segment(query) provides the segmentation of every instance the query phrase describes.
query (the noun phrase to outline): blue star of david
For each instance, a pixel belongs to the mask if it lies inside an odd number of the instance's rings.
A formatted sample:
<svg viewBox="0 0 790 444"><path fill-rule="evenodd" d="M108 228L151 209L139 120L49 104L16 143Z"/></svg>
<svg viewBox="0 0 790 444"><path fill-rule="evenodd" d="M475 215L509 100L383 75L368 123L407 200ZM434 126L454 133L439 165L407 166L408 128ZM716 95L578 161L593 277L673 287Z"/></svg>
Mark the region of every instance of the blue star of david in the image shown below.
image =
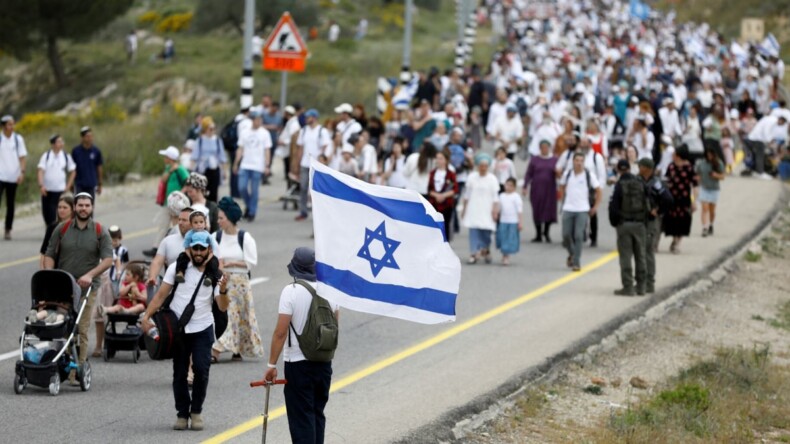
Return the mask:
<svg viewBox="0 0 790 444"><path fill-rule="evenodd" d="M393 256L394 252L402 242L387 238L385 224L383 221L375 230L365 229L365 238L364 243L358 253L358 257L365 259L370 263L371 271L376 278L383 268L387 268L400 269ZM382 244L385 251L383 256L379 259L374 258L371 254L369 248L372 241L379 240Z"/></svg>

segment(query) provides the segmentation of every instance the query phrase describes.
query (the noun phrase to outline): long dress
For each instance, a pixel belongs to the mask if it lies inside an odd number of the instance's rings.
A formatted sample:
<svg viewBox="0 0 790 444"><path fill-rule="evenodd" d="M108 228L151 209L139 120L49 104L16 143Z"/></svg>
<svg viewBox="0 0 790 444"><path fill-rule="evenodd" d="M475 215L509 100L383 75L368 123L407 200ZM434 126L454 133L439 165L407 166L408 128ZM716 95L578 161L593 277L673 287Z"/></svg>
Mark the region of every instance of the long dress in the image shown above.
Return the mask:
<svg viewBox="0 0 790 444"><path fill-rule="evenodd" d="M228 273L229 280L227 288L230 304L227 311L229 320L227 328L223 335L214 343L213 347L218 353L227 351L249 357L264 357L264 349L258 328L258 324L254 306L251 285L248 270L257 264L257 247L254 239L249 233L245 233L243 250L239 244L237 234L223 233L219 247L222 259L227 262L243 261L247 263L247 268L239 268L227 267L224 271Z"/></svg>
<svg viewBox="0 0 790 444"><path fill-rule="evenodd" d="M549 157L533 156L530 161L526 173L524 187L530 187L530 203L532 207L533 220L537 223L554 223L557 219L557 192L555 168L558 158L554 156Z"/></svg>
<svg viewBox="0 0 790 444"><path fill-rule="evenodd" d="M673 197L674 201L672 206L663 219L663 230L666 235L675 237L688 236L690 233L692 218L691 201L693 187L698 186L691 163L679 166L672 162L668 167L666 177L668 187Z"/></svg>

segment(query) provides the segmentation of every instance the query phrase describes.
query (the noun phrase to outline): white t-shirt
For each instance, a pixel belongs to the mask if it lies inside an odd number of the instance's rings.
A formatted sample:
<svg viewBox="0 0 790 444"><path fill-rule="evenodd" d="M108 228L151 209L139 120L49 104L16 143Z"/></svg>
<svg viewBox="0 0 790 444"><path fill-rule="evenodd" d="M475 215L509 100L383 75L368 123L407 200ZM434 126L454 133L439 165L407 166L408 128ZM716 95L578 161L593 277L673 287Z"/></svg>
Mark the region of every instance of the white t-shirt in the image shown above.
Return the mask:
<svg viewBox="0 0 790 444"><path fill-rule="evenodd" d="M561 176L560 185L565 185L564 200L562 207L562 211L573 212L590 212L589 191L587 181L587 175L583 170L579 175L572 171L565 173ZM589 187L596 189L600 188L600 183L592 172L589 176L590 183Z"/></svg>
<svg viewBox="0 0 790 444"><path fill-rule="evenodd" d="M508 178L516 178L516 173L515 166L512 160L505 157L501 160L494 160L493 165L493 173L495 174L500 185L504 185Z"/></svg>
<svg viewBox="0 0 790 444"><path fill-rule="evenodd" d="M276 155L281 157L285 157L289 156L290 150L290 146L293 135L299 131L301 127L297 115L289 119L280 133L278 137Z"/></svg>
<svg viewBox="0 0 790 444"><path fill-rule="evenodd" d="M234 262L243 261L247 264L247 269L235 267L228 267L225 271L234 272L240 272L250 270L257 265L258 260L257 247L255 240L249 232L245 232L243 241L244 245L243 252L238 240L238 233L230 234L223 232L221 238L221 242L218 242L218 256L222 258L224 262ZM217 241L217 231L211 235Z"/></svg>
<svg viewBox="0 0 790 444"><path fill-rule="evenodd" d="M387 184L392 187L402 188L406 188L408 182L404 176L403 172L405 165L405 157L402 156L397 159L395 167L388 179ZM389 171L392 166L393 158L389 157L385 162L384 171Z"/></svg>
<svg viewBox="0 0 790 444"><path fill-rule="evenodd" d="M523 202L521 197L518 192L507 193L507 191L499 194L500 212L499 223L516 224L520 222L520 215L523 211Z"/></svg>
<svg viewBox="0 0 790 444"><path fill-rule="evenodd" d="M361 132L363 128L360 123L353 119L346 122L342 121L337 124L336 128L342 135L342 142L347 143L351 135Z"/></svg>
<svg viewBox="0 0 790 444"><path fill-rule="evenodd" d="M42 154L37 168L44 171L43 180L44 187L48 191L57 192L61 192L65 191L67 183L67 174L75 170L76 166L71 156L63 150L59 153L50 150Z"/></svg>
<svg viewBox="0 0 790 444"><path fill-rule="evenodd" d="M242 136L244 135L244 133L252 129L253 124L250 118L243 114L238 114L234 119L237 123L237 145L240 145Z"/></svg>
<svg viewBox="0 0 790 444"><path fill-rule="evenodd" d="M185 333L198 333L213 325L214 321L212 311L212 306L213 298L219 295L219 286L215 287L212 296L212 287L203 286L201 278L202 274L190 261L185 272L185 282L178 285L176 289L175 294L170 304L170 308L179 318L189 303L196 288L198 289L194 304L194 314L185 328ZM172 263L167 269L163 281L170 285L175 284L176 264Z"/></svg>
<svg viewBox="0 0 790 444"><path fill-rule="evenodd" d="M467 179L464 191L466 208L463 221L463 225L469 228L488 230L495 230L496 224L492 215L492 211L496 202L498 202L499 188L499 184L495 176L490 171L484 176L480 176L478 172L474 170Z"/></svg>
<svg viewBox="0 0 790 444"><path fill-rule="evenodd" d="M317 160L327 146L331 144L331 136L330 131L317 124L315 127L306 126L300 130L297 141L297 145L302 146L303 150L300 163L300 167L305 168L310 168L311 159L315 158Z"/></svg>
<svg viewBox="0 0 790 444"><path fill-rule="evenodd" d="M312 300L312 296L308 290L299 284L294 283L285 286L281 293L279 302L278 313L292 316L291 323L297 334L301 334L307 321L307 317ZM289 336L286 340L283 349L283 359L287 362L294 362L306 360L299 346L298 339L289 325ZM337 311L339 306L330 302L330 305L333 311ZM306 282L315 288L316 282Z"/></svg>
<svg viewBox="0 0 790 444"><path fill-rule="evenodd" d="M360 164L360 169L362 174L368 174L373 175L378 173L378 169L377 156L376 150L371 144L366 144L362 149L361 153Z"/></svg>
<svg viewBox="0 0 790 444"><path fill-rule="evenodd" d="M165 237L160 243L156 254L164 257L166 266L175 263L180 253L184 251L183 242L184 244L184 236L179 232L178 227L174 227L176 232Z"/></svg>
<svg viewBox="0 0 790 444"><path fill-rule="evenodd" d="M5 182L16 183L21 173L19 158L27 156L27 152L24 138L16 133L12 133L10 137L6 137L5 133L0 130L0 181Z"/></svg>
<svg viewBox="0 0 790 444"><path fill-rule="evenodd" d="M239 141L239 146L243 148L243 156L238 168L263 173L265 168L265 150L271 149L272 145L271 135L269 131L262 127L256 129L250 129L241 134Z"/></svg>
<svg viewBox="0 0 790 444"><path fill-rule="evenodd" d="M507 153L516 153L518 150L518 145L517 141L523 137L524 133L524 126L518 114L517 114L512 118L508 118L507 115L500 117L498 121L494 123L493 131L495 132L492 135L502 138L506 143L505 147Z"/></svg>

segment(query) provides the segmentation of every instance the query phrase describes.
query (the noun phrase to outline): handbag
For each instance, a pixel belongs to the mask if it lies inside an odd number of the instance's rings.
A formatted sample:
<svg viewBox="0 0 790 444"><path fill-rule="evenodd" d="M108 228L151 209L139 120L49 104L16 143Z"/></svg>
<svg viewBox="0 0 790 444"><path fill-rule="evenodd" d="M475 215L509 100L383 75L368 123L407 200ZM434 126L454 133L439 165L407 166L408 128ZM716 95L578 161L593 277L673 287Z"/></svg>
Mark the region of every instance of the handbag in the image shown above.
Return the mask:
<svg viewBox="0 0 790 444"><path fill-rule="evenodd" d="M165 192L166 194L167 183L164 181L160 181L158 187L157 195L156 200L156 204L160 206L164 205L166 197Z"/></svg>
<svg viewBox="0 0 790 444"><path fill-rule="evenodd" d="M180 318L175 313L170 307L172 301L179 283L175 283L168 297L158 311L151 316L151 320L157 329L160 337L156 339L147 334L144 335L145 347L149 357L153 360L165 360L172 359L176 349L180 344L184 330L194 313L194 302L201 285L197 285L189 303L185 308ZM202 282L205 277L205 270L199 282Z"/></svg>

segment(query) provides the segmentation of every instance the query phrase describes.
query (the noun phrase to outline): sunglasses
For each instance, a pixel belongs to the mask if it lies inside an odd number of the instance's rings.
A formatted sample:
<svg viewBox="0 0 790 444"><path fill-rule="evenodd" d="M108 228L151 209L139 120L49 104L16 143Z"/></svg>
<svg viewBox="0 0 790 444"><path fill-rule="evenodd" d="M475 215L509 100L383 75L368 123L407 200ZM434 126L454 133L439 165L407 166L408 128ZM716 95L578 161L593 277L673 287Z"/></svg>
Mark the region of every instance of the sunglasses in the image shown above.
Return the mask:
<svg viewBox="0 0 790 444"><path fill-rule="evenodd" d="M190 248L194 251L203 251L207 250L207 247L199 245L195 245Z"/></svg>

